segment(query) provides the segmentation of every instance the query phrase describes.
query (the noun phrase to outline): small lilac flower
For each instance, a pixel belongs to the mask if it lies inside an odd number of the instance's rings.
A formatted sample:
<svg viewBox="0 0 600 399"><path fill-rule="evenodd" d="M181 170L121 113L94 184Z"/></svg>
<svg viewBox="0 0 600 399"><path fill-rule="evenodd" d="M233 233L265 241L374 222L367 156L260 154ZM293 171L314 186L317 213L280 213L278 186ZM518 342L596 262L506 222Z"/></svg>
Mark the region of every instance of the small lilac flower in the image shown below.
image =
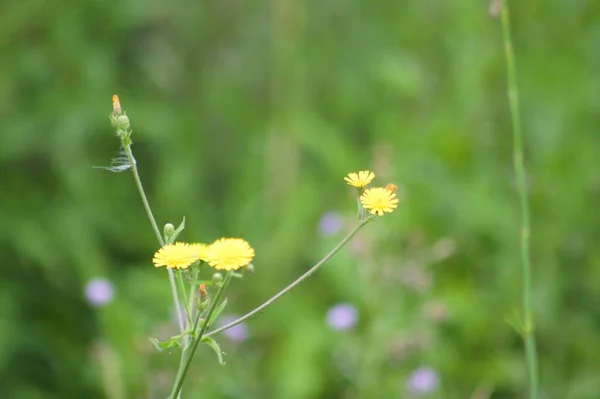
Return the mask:
<svg viewBox="0 0 600 399"><path fill-rule="evenodd" d="M111 302L113 298L114 294L114 290L113 285L110 281L104 278L94 278L87 283L85 289L85 295L87 299L90 304L96 307L100 307L105 305Z"/></svg>
<svg viewBox="0 0 600 399"><path fill-rule="evenodd" d="M427 366L423 366L414 370L409 376L406 386L408 390L414 394L418 395L431 393L436 390L439 384L439 378L437 372L432 368Z"/></svg>
<svg viewBox="0 0 600 399"><path fill-rule="evenodd" d="M234 326L222 332L230 339L235 342L239 343L244 341L248 338L249 334L247 326L244 322ZM220 323L219 323L221 327L231 322L235 321L238 317L233 315L229 315L227 316L223 316Z"/></svg>
<svg viewBox="0 0 600 399"><path fill-rule="evenodd" d="M358 314L355 308L351 305L347 303L340 303L330 308L327 314L327 322L332 329L340 331L352 329L356 325L358 321Z"/></svg>
<svg viewBox="0 0 600 399"><path fill-rule="evenodd" d="M342 229L343 225L343 219L339 214L335 212L329 211L324 214L321 219L319 223L319 230L322 236L332 236L338 233Z"/></svg>

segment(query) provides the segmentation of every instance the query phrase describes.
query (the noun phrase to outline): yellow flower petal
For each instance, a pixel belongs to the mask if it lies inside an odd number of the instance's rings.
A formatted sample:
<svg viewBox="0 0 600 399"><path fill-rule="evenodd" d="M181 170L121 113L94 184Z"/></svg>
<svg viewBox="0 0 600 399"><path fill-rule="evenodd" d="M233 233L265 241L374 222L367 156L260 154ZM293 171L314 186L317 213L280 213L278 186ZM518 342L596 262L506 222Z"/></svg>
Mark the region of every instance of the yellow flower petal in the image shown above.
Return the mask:
<svg viewBox="0 0 600 399"><path fill-rule="evenodd" d="M344 179L348 184L357 188L362 188L369 184L375 178L375 174L373 172L366 170L355 173L351 173L347 175Z"/></svg>
<svg viewBox="0 0 600 399"><path fill-rule="evenodd" d="M208 247L208 245L200 243L195 243L190 245L197 251L198 257L199 259L203 261L207 261Z"/></svg>
<svg viewBox="0 0 600 399"><path fill-rule="evenodd" d="M168 268L178 268L182 269L188 267L199 259L199 250L195 246L185 243L177 242L177 243L165 245L156 252L153 258L153 262L156 267L165 266Z"/></svg>
<svg viewBox="0 0 600 399"><path fill-rule="evenodd" d="M247 266L251 262L255 255L255 252L248 242L242 239L236 238L221 238L208 247L207 260L208 264L218 270L235 270L241 267Z"/></svg>
<svg viewBox="0 0 600 399"><path fill-rule="evenodd" d="M396 208L399 201L394 192L386 188L380 187L368 189L360 196L360 201L365 209L369 209L371 214L375 214L382 216L385 212L390 213Z"/></svg>

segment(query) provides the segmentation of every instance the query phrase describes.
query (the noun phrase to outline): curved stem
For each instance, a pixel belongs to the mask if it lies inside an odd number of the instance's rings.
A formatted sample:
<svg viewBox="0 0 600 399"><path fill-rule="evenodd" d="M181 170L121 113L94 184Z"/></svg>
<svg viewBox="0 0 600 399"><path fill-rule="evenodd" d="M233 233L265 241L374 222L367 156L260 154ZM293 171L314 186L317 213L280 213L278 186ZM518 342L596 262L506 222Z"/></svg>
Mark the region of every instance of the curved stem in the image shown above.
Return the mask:
<svg viewBox="0 0 600 399"><path fill-rule="evenodd" d="M219 303L222 296L231 279L231 271L226 276L215 297L204 319L204 322L197 336L193 342L191 347L186 351L187 355L184 361L182 357L182 362L184 363L183 368L180 367L170 398L177 398L181 389L185 378L190 366L195 353L209 325L210 320L213 313ZM194 330L194 332L200 319L198 316Z"/></svg>
<svg viewBox="0 0 600 399"><path fill-rule="evenodd" d="M520 236L521 246L523 305L524 322L523 327L523 333L527 365L529 377L530 399L536 399L538 391L538 370L532 299L530 240L530 220L523 145L523 136L521 130L521 124L515 61L512 44L508 4L506 0L502 0L501 20L506 61L508 86L508 99L512 118L513 140L513 161L517 182L522 220Z"/></svg>
<svg viewBox="0 0 600 399"><path fill-rule="evenodd" d="M142 200L144 207L158 241L161 247L165 245L164 241L157 224L152 212L137 169L137 164L131 149L131 140L129 140L129 144L123 143L123 147L129 161L136 185ZM171 290L176 309L180 331L183 332L185 328L181 311L173 270L168 267L168 273Z"/></svg>
<svg viewBox="0 0 600 399"><path fill-rule="evenodd" d="M210 336L226 330L241 323L259 313L266 308L271 305L292 289L309 277L337 253L340 249L344 247L347 243L362 227L372 219L368 218L366 220L360 221L358 225L335 247L320 261L297 279L278 293L264 303L245 315L232 322L210 332L206 336Z"/></svg>

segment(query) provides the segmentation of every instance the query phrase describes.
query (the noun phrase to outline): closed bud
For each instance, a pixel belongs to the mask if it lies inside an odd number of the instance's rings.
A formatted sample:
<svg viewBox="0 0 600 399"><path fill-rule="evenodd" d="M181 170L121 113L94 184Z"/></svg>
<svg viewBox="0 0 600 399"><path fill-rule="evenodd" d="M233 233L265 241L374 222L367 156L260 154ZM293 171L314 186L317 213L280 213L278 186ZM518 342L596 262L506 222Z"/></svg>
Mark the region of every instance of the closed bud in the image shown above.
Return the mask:
<svg viewBox="0 0 600 399"><path fill-rule="evenodd" d="M212 279L215 283L219 283L223 281L223 276L222 274L217 272L213 274Z"/></svg>
<svg viewBox="0 0 600 399"><path fill-rule="evenodd" d="M164 226L163 231L165 241L167 244L172 243L172 239L175 231L175 229L174 225L170 223L166 223Z"/></svg>
<svg viewBox="0 0 600 399"><path fill-rule="evenodd" d="M254 267L252 263L248 264L245 268L245 272L248 274L253 274L254 272Z"/></svg>
<svg viewBox="0 0 600 399"><path fill-rule="evenodd" d="M200 284L199 289L200 297L201 301L205 301L207 298L207 293L206 284Z"/></svg>
<svg viewBox="0 0 600 399"><path fill-rule="evenodd" d="M208 295L206 288L206 284L201 284L199 287L199 298L197 298L196 303L200 311L204 311L208 308L210 303Z"/></svg>
<svg viewBox="0 0 600 399"><path fill-rule="evenodd" d="M130 122L128 117L124 114L123 115L119 115L116 119L116 129L124 132L128 132L130 129Z"/></svg>

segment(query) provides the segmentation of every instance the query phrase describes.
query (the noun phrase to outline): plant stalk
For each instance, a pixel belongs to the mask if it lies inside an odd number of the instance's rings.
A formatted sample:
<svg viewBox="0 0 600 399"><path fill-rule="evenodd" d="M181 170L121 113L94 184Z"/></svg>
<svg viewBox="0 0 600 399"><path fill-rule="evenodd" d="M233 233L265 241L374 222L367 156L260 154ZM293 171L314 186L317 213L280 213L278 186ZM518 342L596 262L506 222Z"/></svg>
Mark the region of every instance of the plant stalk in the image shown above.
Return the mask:
<svg viewBox="0 0 600 399"><path fill-rule="evenodd" d="M515 59L512 44L509 9L507 0L502 0L501 19L507 71L508 99L512 119L513 141L513 160L520 203L521 219L520 239L522 270L522 279L523 313L524 317L523 330L524 346L529 378L529 399L537 399L538 393L538 367L532 299L530 238L530 215L523 145L523 137L522 133Z"/></svg>
<svg viewBox="0 0 600 399"><path fill-rule="evenodd" d="M134 178L137 187L145 209L157 239L161 247L165 245L165 243L152 212L139 175L136 162L131 149L131 141L129 140L129 144L123 143L123 147L129 161ZM185 328L177 291L173 270L167 267L171 290L176 309L180 332L184 332Z"/></svg>
<svg viewBox="0 0 600 399"><path fill-rule="evenodd" d="M210 319L213 313L220 301L223 294L231 279L231 271L226 276L215 297L206 315L205 320L201 327L197 337L189 348L185 352L187 355L184 361L182 356L183 369L180 362L180 370L178 371L176 380L170 398L177 398L181 390L185 378L199 344L204 336L204 334L209 326ZM198 318L194 327L194 331L196 331L198 322L201 318Z"/></svg>
<svg viewBox="0 0 600 399"><path fill-rule="evenodd" d="M291 290L313 274L315 272L345 246L358 231L372 219L368 218L367 219L360 221L358 225L335 247L320 261L297 279L261 305L253 310L230 323L227 324L206 334L207 337L218 333L224 331L241 323L259 313L271 305Z"/></svg>

